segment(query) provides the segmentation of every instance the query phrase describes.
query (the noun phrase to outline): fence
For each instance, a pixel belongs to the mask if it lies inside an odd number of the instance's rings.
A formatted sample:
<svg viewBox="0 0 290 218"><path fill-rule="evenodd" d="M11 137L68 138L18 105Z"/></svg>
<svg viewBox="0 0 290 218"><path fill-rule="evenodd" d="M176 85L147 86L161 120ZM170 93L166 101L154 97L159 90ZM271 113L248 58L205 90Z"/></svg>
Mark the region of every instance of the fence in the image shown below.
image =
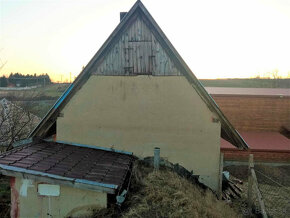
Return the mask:
<svg viewBox="0 0 290 218"><path fill-rule="evenodd" d="M262 166L254 165L253 159L253 155L250 155L249 159L248 182L248 205L249 211L256 214L260 214L264 217L285 217L290 216L290 177L288 174L281 172L277 170L271 172L266 170L268 168L263 168Z"/></svg>

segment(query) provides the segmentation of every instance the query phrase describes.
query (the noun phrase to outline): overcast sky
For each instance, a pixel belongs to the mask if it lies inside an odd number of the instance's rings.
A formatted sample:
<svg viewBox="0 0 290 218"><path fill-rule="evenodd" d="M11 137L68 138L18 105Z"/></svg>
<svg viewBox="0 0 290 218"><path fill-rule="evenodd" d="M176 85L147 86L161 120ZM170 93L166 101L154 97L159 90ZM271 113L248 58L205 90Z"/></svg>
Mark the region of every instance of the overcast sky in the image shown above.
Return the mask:
<svg viewBox="0 0 290 218"><path fill-rule="evenodd" d="M280 76L290 76L290 0L176 0L172 1L152 0L142 0L143 3L188 65L198 78L229 78L263 76L278 69ZM84 65L86 65L117 25L119 21L119 12L129 10L135 2L134 0L0 0L0 65L6 61L7 63L0 72L7 75L11 72L30 73L49 73L55 81L59 81L62 75L63 80L68 79L71 71L72 77L77 76Z"/></svg>

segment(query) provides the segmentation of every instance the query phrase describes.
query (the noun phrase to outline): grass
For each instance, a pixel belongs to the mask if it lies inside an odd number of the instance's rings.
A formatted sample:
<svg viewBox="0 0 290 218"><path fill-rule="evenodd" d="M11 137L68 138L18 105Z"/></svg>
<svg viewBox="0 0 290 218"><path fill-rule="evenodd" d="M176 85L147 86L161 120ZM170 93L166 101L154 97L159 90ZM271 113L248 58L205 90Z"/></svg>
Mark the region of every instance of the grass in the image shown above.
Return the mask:
<svg viewBox="0 0 290 218"><path fill-rule="evenodd" d="M116 208L114 205L107 209L97 210L94 217L122 217L126 218L135 217L192 217L241 217L236 211L223 201L219 201L211 191L202 189L198 184L194 184L184 178L181 177L169 169L164 169L164 168L157 172L151 168L142 164L138 161L133 170L133 175L132 182L129 194L122 208Z"/></svg>
<svg viewBox="0 0 290 218"><path fill-rule="evenodd" d="M21 101L25 101L30 100L28 101L36 100L34 101L45 100L55 100L60 97L61 94L65 91L68 86L68 84L51 84L44 87L35 88L30 90L16 90L18 91L12 90L1 90L0 93L0 98L7 98L8 100Z"/></svg>

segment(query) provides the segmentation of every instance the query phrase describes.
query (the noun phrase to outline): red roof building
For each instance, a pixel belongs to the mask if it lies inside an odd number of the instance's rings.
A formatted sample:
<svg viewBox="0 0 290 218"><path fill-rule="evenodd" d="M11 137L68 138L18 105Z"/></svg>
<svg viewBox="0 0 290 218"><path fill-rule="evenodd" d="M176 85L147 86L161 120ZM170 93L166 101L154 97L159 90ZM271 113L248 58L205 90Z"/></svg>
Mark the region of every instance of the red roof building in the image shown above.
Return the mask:
<svg viewBox="0 0 290 218"><path fill-rule="evenodd" d="M248 151L241 151L237 149L228 142L221 138L221 150L224 154L225 161L247 161L249 153L253 153L256 161L267 162L290 162L290 141L289 137L290 115L290 89L262 88L242 88L206 87L206 90L209 92L223 112L229 120L239 132L250 148Z"/></svg>

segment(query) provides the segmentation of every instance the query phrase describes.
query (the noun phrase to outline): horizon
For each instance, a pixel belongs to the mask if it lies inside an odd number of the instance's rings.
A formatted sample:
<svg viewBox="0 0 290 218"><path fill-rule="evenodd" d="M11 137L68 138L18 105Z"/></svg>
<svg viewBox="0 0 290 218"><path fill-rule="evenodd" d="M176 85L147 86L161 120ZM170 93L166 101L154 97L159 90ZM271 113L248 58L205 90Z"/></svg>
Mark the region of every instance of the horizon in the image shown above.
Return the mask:
<svg viewBox="0 0 290 218"><path fill-rule="evenodd" d="M277 75L284 78L290 78L290 28L290 2L269 0L250 0L234 2L226 0L216 2L212 0L202 1L181 2L166 1L166 10L159 10L164 5L163 1L144 0L143 3L174 46L194 73L198 79L223 79L242 78L271 77ZM66 0L58 1L54 0L42 1L29 0L23 1L14 1L0 0L1 8L0 38L1 36L0 59L0 67L7 61L6 65L1 69L0 74L8 76L11 72L25 74L49 74L53 82L66 81L73 80L81 71L83 66L87 64L119 23L119 12L128 11L136 1L130 0L125 0L121 2L117 0L103 1L92 1L88 0L80 1Z"/></svg>

